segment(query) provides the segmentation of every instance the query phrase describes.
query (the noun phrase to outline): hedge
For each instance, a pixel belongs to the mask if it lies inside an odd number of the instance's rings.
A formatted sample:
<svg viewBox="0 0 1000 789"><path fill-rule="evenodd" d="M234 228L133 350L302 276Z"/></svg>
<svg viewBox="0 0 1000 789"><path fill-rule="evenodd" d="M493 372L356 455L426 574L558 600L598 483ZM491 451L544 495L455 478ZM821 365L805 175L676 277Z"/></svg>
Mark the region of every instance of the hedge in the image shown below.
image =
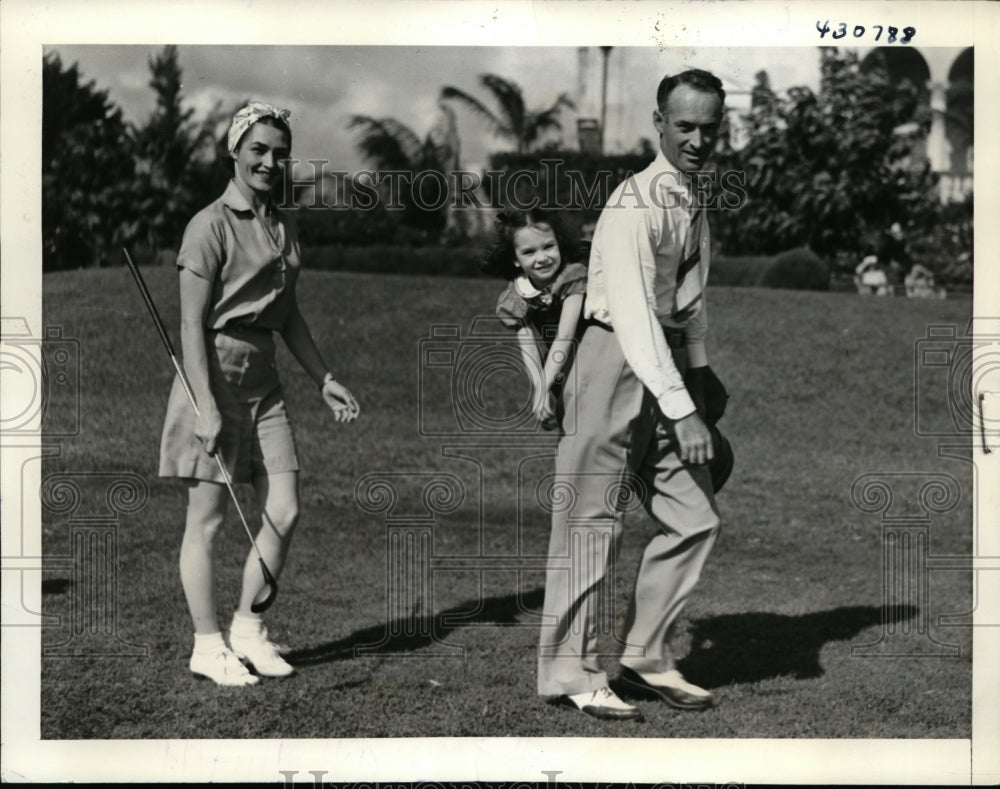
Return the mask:
<svg viewBox="0 0 1000 789"><path fill-rule="evenodd" d="M331 245L303 247L303 262L307 269L419 275L436 275L462 277L482 276L478 270L483 249L476 247L413 247L385 244L362 247ZM825 290L829 288L829 273L827 267L809 250L792 250L775 257L714 257L710 269L709 286L741 286Z"/></svg>
<svg viewBox="0 0 1000 789"><path fill-rule="evenodd" d="M481 249L468 247L413 247L393 245L373 245L361 247L332 245L302 247L303 266L308 269L364 272L369 273L423 275L435 275L465 277L479 276L479 263L482 253Z"/></svg>
<svg viewBox="0 0 1000 789"><path fill-rule="evenodd" d="M714 256L711 261L709 276L709 286L758 286L763 278L765 271L772 263L775 258L768 256L732 257L720 256Z"/></svg>
<svg viewBox="0 0 1000 789"><path fill-rule="evenodd" d="M776 256L714 257L711 264L708 284L719 286L743 286L811 290L828 290L830 286L830 272L828 266L807 248L788 250Z"/></svg>

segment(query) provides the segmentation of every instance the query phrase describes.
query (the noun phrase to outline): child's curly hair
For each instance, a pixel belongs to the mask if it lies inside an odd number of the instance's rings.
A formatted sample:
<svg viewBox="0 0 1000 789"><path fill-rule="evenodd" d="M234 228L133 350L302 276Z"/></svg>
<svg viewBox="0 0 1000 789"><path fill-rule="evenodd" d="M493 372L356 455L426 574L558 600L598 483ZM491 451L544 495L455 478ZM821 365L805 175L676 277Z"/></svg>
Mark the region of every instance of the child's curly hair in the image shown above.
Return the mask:
<svg viewBox="0 0 1000 789"><path fill-rule="evenodd" d="M538 208L532 208L524 210L516 210L506 209L499 212L496 219L496 240L481 264L481 270L486 274L513 281L522 271L517 265L514 245L514 235L520 229L536 226L546 226L551 229L559 246L560 255L564 264L575 259L579 252L579 244L563 222L557 215Z"/></svg>

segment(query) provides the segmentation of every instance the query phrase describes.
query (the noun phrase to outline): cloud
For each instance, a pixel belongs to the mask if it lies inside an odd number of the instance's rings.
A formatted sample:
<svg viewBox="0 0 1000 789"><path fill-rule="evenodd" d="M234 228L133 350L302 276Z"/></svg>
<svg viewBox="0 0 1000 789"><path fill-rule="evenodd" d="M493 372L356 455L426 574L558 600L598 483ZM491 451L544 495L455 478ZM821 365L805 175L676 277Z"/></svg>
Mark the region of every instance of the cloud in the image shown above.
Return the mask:
<svg viewBox="0 0 1000 789"><path fill-rule="evenodd" d="M529 109L550 105L560 92L577 94L579 47L283 46L179 46L185 101L202 117L220 103L227 112L247 98L256 98L291 109L296 158L329 160L331 168L351 170L364 166L346 127L351 114L398 118L424 137L438 119L438 96L443 85L454 85L490 103L490 97L477 80L481 73L496 73L521 85ZM797 84L817 85L818 59L815 48L667 48L634 46L613 48L609 57L607 149L621 151L634 147L640 137L652 138L651 116L656 86L663 75L695 65L717 71L738 103L738 92L750 90L756 71L767 69L778 92ZM84 76L106 89L130 121L141 122L152 112L154 101L149 85L148 58L162 50L158 46L56 46L66 64L77 61ZM509 147L491 134L483 122L471 113L458 108L457 119L464 163L485 165L491 152ZM595 117L599 113L600 49L591 46L586 53L590 99L579 113ZM575 144L575 115L564 115L564 141Z"/></svg>

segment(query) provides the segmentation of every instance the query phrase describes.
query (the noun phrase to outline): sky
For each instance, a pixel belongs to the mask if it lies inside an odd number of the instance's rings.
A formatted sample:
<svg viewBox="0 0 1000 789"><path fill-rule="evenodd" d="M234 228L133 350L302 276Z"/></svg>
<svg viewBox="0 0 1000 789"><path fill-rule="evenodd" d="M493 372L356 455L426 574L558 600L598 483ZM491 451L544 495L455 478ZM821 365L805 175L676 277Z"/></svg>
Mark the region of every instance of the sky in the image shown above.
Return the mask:
<svg viewBox="0 0 1000 789"><path fill-rule="evenodd" d="M324 159L332 170L354 171L364 166L347 125L352 114L397 118L423 137L439 117L438 98L441 88L450 84L489 102L490 97L477 80L482 73L495 73L520 84L529 108L548 107L564 91L577 100L580 115L599 117L600 48L556 47L350 46L205 46L179 46L179 60L183 75L183 100L201 118L219 102L228 110L250 97L292 110L293 155L297 160ZM613 48L608 56L607 151L623 152L634 148L641 137L655 138L651 117L657 83L664 75L695 66L710 69L722 78L733 106L745 103L757 70L767 70L778 92L794 85L817 85L819 53L817 48L740 47L724 48L669 48L628 46ZM85 80L92 80L121 107L127 120L138 123L149 117L154 101L149 82L148 59L162 50L161 46L60 45L44 49L58 52L65 66L76 62ZM509 149L508 143L492 136L483 121L460 107L457 112L463 167L485 168L490 152ZM564 113L564 139L575 148L575 114Z"/></svg>

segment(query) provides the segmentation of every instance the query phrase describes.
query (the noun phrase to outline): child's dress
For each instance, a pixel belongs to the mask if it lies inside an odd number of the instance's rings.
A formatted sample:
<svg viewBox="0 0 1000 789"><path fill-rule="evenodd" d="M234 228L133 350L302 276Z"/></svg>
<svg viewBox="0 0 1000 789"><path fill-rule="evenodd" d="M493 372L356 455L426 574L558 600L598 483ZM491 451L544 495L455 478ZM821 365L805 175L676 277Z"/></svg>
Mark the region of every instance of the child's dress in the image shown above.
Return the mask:
<svg viewBox="0 0 1000 789"><path fill-rule="evenodd" d="M513 330L528 326L534 334L543 366L557 333L564 300L573 294L585 294L587 285L587 267L580 263L567 263L551 283L541 290L535 288L526 275L522 275L513 280L501 294L497 302L496 313L503 325ZM562 415L561 383L551 387L557 403L557 418L561 423ZM562 381L566 380L572 361L571 357L562 369ZM583 329L582 311L577 328L577 339Z"/></svg>
<svg viewBox="0 0 1000 789"><path fill-rule="evenodd" d="M554 281L541 290L535 288L526 275L521 275L512 281L499 297L496 308L496 314L504 325L515 330L525 326L532 328L540 344L543 362L557 333L563 302L568 296L575 294L585 294L587 283L587 267L579 263L567 263Z"/></svg>

